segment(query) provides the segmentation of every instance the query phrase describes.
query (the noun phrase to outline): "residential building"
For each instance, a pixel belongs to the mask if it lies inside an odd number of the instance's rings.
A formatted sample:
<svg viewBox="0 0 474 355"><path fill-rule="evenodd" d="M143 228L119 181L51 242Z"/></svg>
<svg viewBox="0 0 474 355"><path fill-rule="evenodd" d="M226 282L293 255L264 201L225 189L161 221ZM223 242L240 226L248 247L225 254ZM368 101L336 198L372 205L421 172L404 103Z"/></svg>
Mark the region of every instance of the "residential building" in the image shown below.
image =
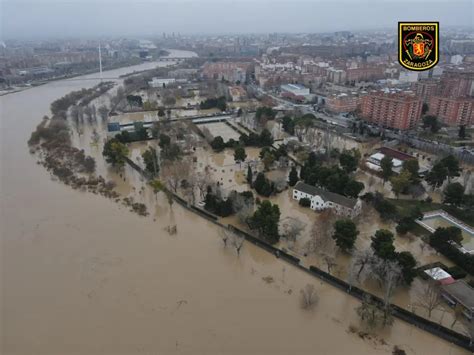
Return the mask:
<svg viewBox="0 0 474 355"><path fill-rule="evenodd" d="M381 126L403 130L414 128L420 119L421 115L422 105L421 99L412 95L405 93L389 93L375 92L362 97L361 104L361 116L366 120Z"/></svg>
<svg viewBox="0 0 474 355"><path fill-rule="evenodd" d="M466 97L454 97L432 96L429 102L429 113L438 117L446 124L451 126L470 125L474 124L474 98Z"/></svg>
<svg viewBox="0 0 474 355"><path fill-rule="evenodd" d="M439 86L439 82L434 80L421 80L415 84L415 88L414 89L417 96L421 98L424 102L429 102L432 96L434 96L437 94Z"/></svg>
<svg viewBox="0 0 474 355"><path fill-rule="evenodd" d="M308 198L311 202L310 209L317 210L332 209L336 214L348 217L354 217L360 213L361 207L361 201L357 199L348 198L344 196L310 185L300 181L295 186L293 190L293 199L298 200L298 201L303 198Z"/></svg>
<svg viewBox="0 0 474 355"><path fill-rule="evenodd" d="M449 69L444 71L441 77L441 81L440 86L441 90L440 95L447 97L457 97L474 96L474 70L460 69Z"/></svg>
<svg viewBox="0 0 474 355"><path fill-rule="evenodd" d="M354 83L362 81L375 81L384 78L385 67L379 66L367 66L369 67L350 68L346 70L346 78L345 78L347 82Z"/></svg>
<svg viewBox="0 0 474 355"><path fill-rule="evenodd" d="M325 105L328 110L337 113L341 113L352 112L356 110L360 102L360 98L357 96L344 93L339 94L335 95L325 98Z"/></svg>
<svg viewBox="0 0 474 355"><path fill-rule="evenodd" d="M247 73L250 69L251 63L247 62L218 62L214 63L206 63L203 68L202 72L202 76L209 79L224 80L231 82L238 82L242 83L246 81L247 77Z"/></svg>

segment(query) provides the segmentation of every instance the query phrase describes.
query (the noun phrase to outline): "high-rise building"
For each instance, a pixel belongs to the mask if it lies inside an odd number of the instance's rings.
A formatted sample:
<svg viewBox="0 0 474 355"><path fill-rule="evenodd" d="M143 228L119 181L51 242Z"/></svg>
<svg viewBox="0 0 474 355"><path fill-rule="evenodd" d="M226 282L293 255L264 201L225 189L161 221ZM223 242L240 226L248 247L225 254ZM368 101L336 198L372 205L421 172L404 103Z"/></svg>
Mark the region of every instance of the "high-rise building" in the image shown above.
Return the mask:
<svg viewBox="0 0 474 355"><path fill-rule="evenodd" d="M429 102L429 114L437 116L440 119L446 124L451 126L468 125L474 124L474 98L464 97L453 97L433 96Z"/></svg>
<svg viewBox="0 0 474 355"><path fill-rule="evenodd" d="M441 78L440 89L440 95L443 96L455 97L474 96L474 70L458 69L449 69L444 71Z"/></svg>
<svg viewBox="0 0 474 355"><path fill-rule="evenodd" d="M368 121L375 123L380 126L404 130L410 129L415 127L421 116L422 104L422 100L415 96L405 93L387 93L377 92L369 94L361 98L361 116Z"/></svg>
<svg viewBox="0 0 474 355"><path fill-rule="evenodd" d="M439 86L439 82L434 80L420 80L422 81L418 81L415 85L415 92L417 96L421 98L424 102L429 102L432 96L434 96L437 94Z"/></svg>

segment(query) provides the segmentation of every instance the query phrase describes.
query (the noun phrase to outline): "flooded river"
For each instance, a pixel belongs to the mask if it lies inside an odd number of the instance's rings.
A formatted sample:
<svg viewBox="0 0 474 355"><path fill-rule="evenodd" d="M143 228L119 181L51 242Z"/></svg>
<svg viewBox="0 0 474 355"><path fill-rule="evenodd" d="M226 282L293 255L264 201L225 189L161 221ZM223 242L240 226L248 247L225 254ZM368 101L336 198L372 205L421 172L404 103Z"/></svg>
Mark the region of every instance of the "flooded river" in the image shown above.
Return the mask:
<svg viewBox="0 0 474 355"><path fill-rule="evenodd" d="M73 90L94 86L95 81L64 80L1 97L0 166L0 218L1 354L56 355L83 354L276 354L390 354L395 344L412 354L463 354L463 350L400 321L371 339L364 339L348 331L350 325L359 326L354 309L359 303L341 292L316 280L249 244L245 245L239 258L231 248L224 248L215 226L174 204L170 210L164 198L158 198L156 211L146 218L131 213L123 206L99 196L74 190L51 179L50 175L29 153L26 141L43 115L49 114L50 102ZM319 305L311 312L300 310L299 291L306 283L315 283L320 297ZM171 221L177 222L178 234L171 236L163 230ZM129 68L111 71L106 75L114 77L134 69ZM154 63L148 63L134 70L152 67Z"/></svg>

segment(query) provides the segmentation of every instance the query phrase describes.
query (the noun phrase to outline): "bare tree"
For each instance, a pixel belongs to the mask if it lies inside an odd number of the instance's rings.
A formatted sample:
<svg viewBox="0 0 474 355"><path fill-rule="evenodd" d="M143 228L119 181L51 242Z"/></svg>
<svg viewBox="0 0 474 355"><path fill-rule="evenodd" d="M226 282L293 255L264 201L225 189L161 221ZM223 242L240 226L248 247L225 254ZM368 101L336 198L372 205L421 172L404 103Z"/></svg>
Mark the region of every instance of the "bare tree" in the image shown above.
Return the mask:
<svg viewBox="0 0 474 355"><path fill-rule="evenodd" d="M204 199L207 191L207 187L211 184L211 177L207 168L206 168L204 172L198 173L195 176L195 183L197 188L199 192L200 198L202 200Z"/></svg>
<svg viewBox="0 0 474 355"><path fill-rule="evenodd" d="M326 210L321 212L314 222L310 234L310 239L306 245L306 249L308 253L317 253L321 254L328 250L331 251L334 245L334 241L332 237L333 233L333 225L336 218L335 214L330 210Z"/></svg>
<svg viewBox="0 0 474 355"><path fill-rule="evenodd" d="M371 275L374 279L378 281L380 285L384 292L383 297L385 307L388 307L390 305L390 301L396 288L401 284L402 278L402 270L397 262L384 260L380 258L376 257L373 262L371 266Z"/></svg>
<svg viewBox="0 0 474 355"><path fill-rule="evenodd" d="M108 110L107 106L103 105L99 107L98 110L99 115L104 122L107 118L109 110Z"/></svg>
<svg viewBox="0 0 474 355"><path fill-rule="evenodd" d="M371 249L365 249L367 250L359 251L355 252L355 253L352 259L352 265L351 269L356 270L355 273L355 279L359 282L364 271L366 271L370 269L370 267L374 260L374 255Z"/></svg>
<svg viewBox="0 0 474 355"><path fill-rule="evenodd" d="M233 232L231 240L231 244L235 249L236 250L238 255L240 256L240 251L244 244L245 238Z"/></svg>
<svg viewBox="0 0 474 355"><path fill-rule="evenodd" d="M221 228L218 233L219 233L219 236L222 240L224 242L224 246L227 246L227 242L231 239L232 235L232 231L231 233L229 230Z"/></svg>
<svg viewBox="0 0 474 355"><path fill-rule="evenodd" d="M456 323L464 318L464 314L463 312L464 310L462 305L458 303L454 306L453 321L451 325L451 328L453 328Z"/></svg>
<svg viewBox="0 0 474 355"><path fill-rule="evenodd" d="M164 164L163 169L162 167L161 175L167 187L176 194L181 185L182 180L190 176L191 163L186 159L181 160L183 161L177 161L171 162Z"/></svg>
<svg viewBox="0 0 474 355"><path fill-rule="evenodd" d="M300 290L301 296L301 307L304 309L310 309L314 308L317 304L319 300L319 297L313 284L307 284L304 288Z"/></svg>
<svg viewBox="0 0 474 355"><path fill-rule="evenodd" d="M438 307L442 303L442 299L441 297L439 284L435 280L431 280L423 284L420 284L416 290L416 299L417 299L416 303L420 306L428 311L428 317L431 318L432 311Z"/></svg>
<svg viewBox="0 0 474 355"><path fill-rule="evenodd" d="M361 304L355 309L360 318L362 322L364 322L369 329L373 329L377 327L389 325L393 324L393 317L390 312L387 312L374 302L370 296L366 295L363 300Z"/></svg>
<svg viewBox="0 0 474 355"><path fill-rule="evenodd" d="M337 266L335 255L335 249L334 247L333 251L327 251L321 254L322 257L324 262L325 263L329 274L331 274L332 269L336 266Z"/></svg>
<svg viewBox="0 0 474 355"><path fill-rule="evenodd" d="M283 225L283 232L288 241L293 242L295 242L298 237L299 237L306 227L306 224L297 218L289 217L284 220Z"/></svg>

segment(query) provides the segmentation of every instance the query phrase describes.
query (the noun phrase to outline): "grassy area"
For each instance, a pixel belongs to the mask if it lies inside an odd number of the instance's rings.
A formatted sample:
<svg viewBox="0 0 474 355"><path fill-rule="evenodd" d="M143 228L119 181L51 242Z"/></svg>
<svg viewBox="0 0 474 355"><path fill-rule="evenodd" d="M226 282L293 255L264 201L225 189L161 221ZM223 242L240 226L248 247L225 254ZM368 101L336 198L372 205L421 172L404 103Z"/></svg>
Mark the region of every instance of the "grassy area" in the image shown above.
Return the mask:
<svg viewBox="0 0 474 355"><path fill-rule="evenodd" d="M397 207L398 212L402 217L407 215L407 214L412 207L418 206L423 213L435 210L438 210L442 209L461 221L469 225L474 226L474 211L466 211L446 204L429 202L414 200L388 199L392 203Z"/></svg>

